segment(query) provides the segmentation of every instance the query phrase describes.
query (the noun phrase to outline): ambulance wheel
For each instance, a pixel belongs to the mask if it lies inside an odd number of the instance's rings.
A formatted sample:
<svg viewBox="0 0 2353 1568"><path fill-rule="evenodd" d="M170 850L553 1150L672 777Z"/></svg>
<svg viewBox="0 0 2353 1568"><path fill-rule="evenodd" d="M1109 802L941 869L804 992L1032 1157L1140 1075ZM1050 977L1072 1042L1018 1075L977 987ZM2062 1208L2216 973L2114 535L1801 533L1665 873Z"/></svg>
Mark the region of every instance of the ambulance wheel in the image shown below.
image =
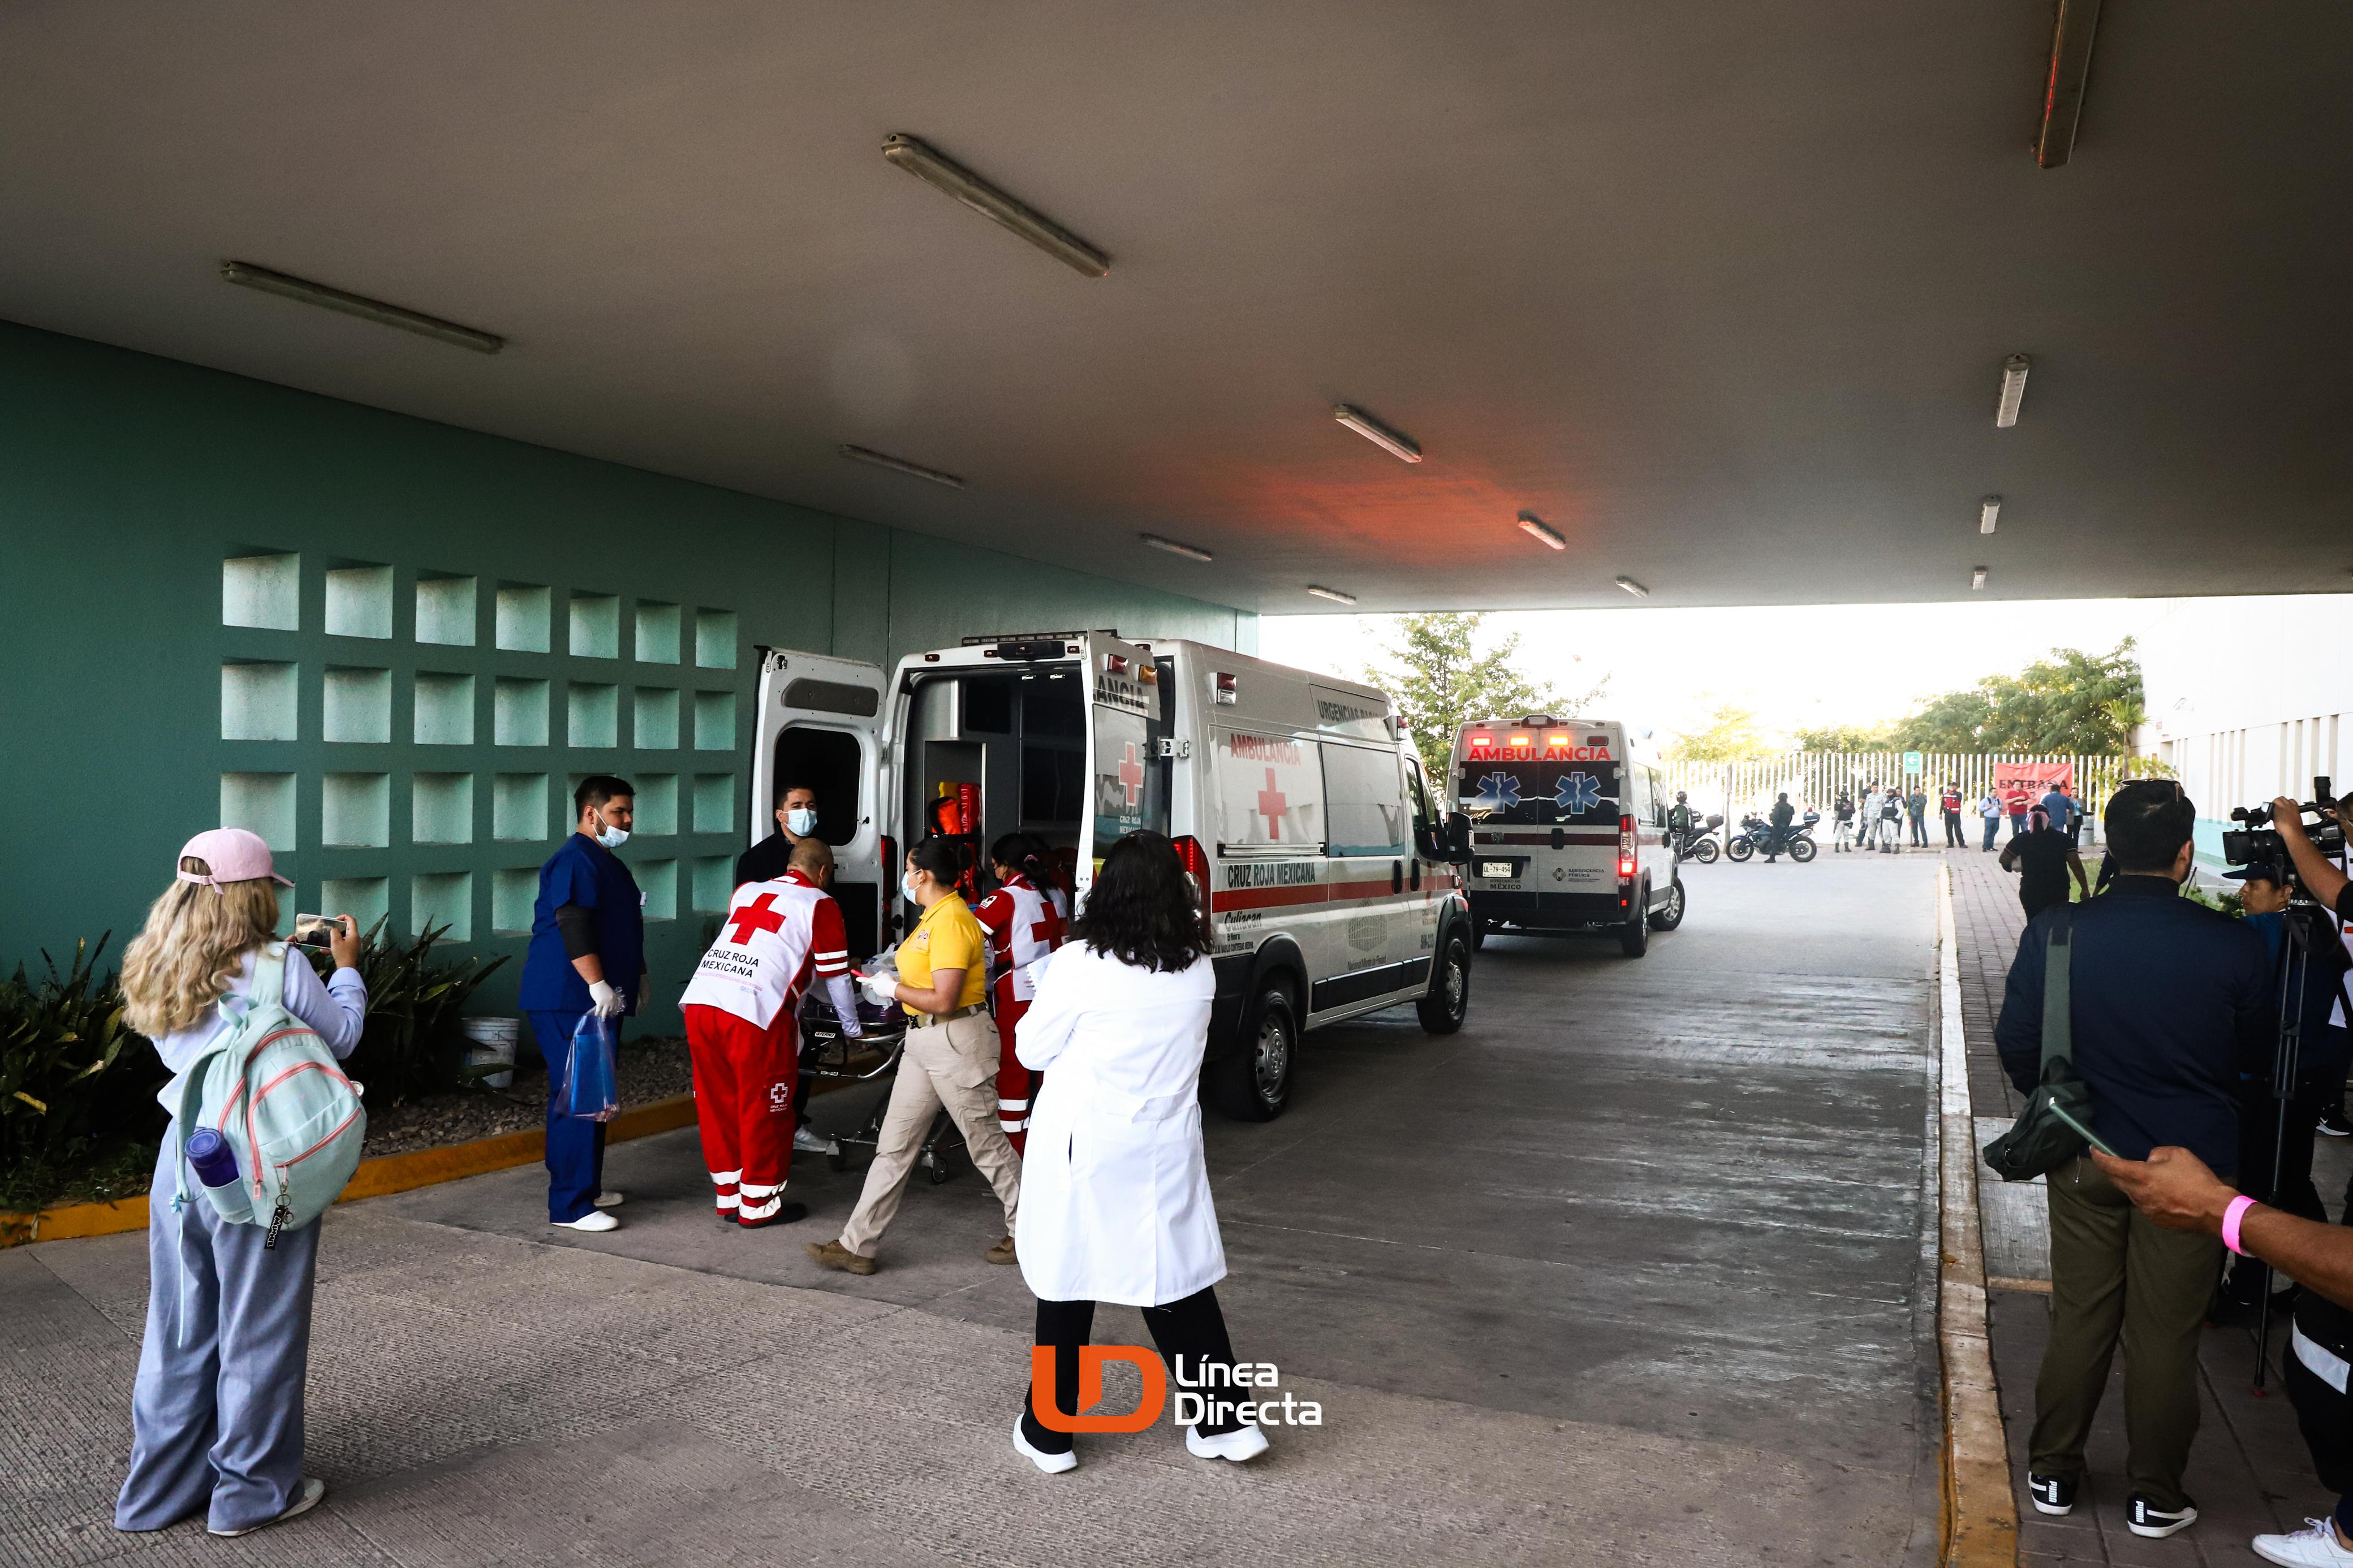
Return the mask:
<svg viewBox="0 0 2353 1568"><path fill-rule="evenodd" d="M1211 1066L1212 1090L1219 1109L1240 1121L1269 1121L1282 1114L1287 1104L1298 1033L1293 1005L1288 990L1278 981L1269 980L1252 1001L1244 1016L1241 1047Z"/></svg>
<svg viewBox="0 0 2353 1568"><path fill-rule="evenodd" d="M1651 930L1661 931L1673 931L1680 925L1685 912L1686 903L1685 889L1678 878L1672 882L1666 901L1651 912L1649 918Z"/></svg>
<svg viewBox="0 0 2353 1568"><path fill-rule="evenodd" d="M1621 950L1625 956L1637 959L1646 954L1650 927L1644 908L1648 901L1648 889L1646 885L1636 900L1629 920L1620 927Z"/></svg>
<svg viewBox="0 0 2353 1568"><path fill-rule="evenodd" d="M1703 864L1712 863L1717 858L1720 852L1719 845L1712 838L1702 838L1694 843L1688 857Z"/></svg>
<svg viewBox="0 0 2353 1568"><path fill-rule="evenodd" d="M1470 950L1459 931L1450 934L1440 952L1431 992L1415 1004L1419 1018L1427 1034L1449 1036L1461 1030L1467 1013L1471 974Z"/></svg>
<svg viewBox="0 0 2353 1568"><path fill-rule="evenodd" d="M1726 852L1734 862L1744 862L1750 858L1754 852L1754 845L1745 838L1733 841Z"/></svg>
<svg viewBox="0 0 2353 1568"><path fill-rule="evenodd" d="M1817 854L1817 846L1810 838L1800 837L1790 841L1788 851L1794 862L1803 864L1810 862Z"/></svg>

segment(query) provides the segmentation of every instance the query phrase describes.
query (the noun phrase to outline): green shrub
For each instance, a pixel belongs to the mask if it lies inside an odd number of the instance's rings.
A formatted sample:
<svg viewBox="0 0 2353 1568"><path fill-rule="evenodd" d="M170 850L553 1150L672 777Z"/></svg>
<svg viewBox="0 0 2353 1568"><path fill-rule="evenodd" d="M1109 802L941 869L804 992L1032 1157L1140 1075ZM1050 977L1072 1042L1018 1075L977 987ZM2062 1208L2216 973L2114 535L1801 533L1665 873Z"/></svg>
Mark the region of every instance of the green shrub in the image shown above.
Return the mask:
<svg viewBox="0 0 2353 1568"><path fill-rule="evenodd" d="M347 1074L364 1084L370 1105L391 1105L413 1097L475 1084L501 1068L467 1068L459 1027L464 1005L483 981L507 960L433 962L432 951L449 928L433 925L405 946L385 940L386 919L380 919L363 938L357 969L368 988L368 1007L361 1042L344 1064ZM311 961L323 978L332 974L332 960L325 952L310 952Z"/></svg>
<svg viewBox="0 0 2353 1568"><path fill-rule="evenodd" d="M78 942L69 970L61 975L44 950L45 975L33 980L21 963L13 979L0 984L0 1208L36 1207L71 1184L73 1173L99 1168L136 1167L147 1160L169 1119L153 1096L168 1077L149 1043L122 1024L123 1005L116 974L98 975L98 963L111 932L96 942Z"/></svg>

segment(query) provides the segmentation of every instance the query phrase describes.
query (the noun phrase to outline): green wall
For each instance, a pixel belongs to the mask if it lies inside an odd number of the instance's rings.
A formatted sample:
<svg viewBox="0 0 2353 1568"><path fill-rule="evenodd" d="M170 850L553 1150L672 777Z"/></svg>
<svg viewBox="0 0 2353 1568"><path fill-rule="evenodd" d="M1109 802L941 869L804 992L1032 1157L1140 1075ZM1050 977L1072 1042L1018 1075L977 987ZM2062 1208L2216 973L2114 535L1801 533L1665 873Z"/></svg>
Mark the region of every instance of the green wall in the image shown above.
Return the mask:
<svg viewBox="0 0 2353 1568"><path fill-rule="evenodd" d="M117 958L187 836L225 821L265 830L297 888L288 905L385 913L397 931L453 920L472 952L513 954L477 1007L511 1008L534 870L568 826L571 781L585 772L617 771L638 784L639 831L623 853L650 896L649 955L659 992L674 998L744 837L755 644L884 660L982 631L1076 625L1250 647L1256 626L1247 612L0 322L0 732L8 736L9 875L0 891L0 969L112 930ZM676 1027L667 1004L646 1025Z"/></svg>

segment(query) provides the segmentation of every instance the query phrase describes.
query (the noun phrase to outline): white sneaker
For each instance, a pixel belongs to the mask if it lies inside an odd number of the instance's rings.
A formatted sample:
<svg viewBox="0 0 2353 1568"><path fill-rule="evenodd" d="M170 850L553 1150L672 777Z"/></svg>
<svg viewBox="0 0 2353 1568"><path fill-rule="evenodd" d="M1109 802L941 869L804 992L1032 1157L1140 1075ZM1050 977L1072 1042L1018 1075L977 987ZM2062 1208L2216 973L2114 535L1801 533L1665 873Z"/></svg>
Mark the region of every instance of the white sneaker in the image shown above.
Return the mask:
<svg viewBox="0 0 2353 1568"><path fill-rule="evenodd" d="M619 1206L626 1201L625 1194L617 1191L604 1191L593 1201L596 1207L599 1209L610 1209Z"/></svg>
<svg viewBox="0 0 2353 1568"><path fill-rule="evenodd" d="M1233 1432L1204 1437L1193 1425L1186 1427L1186 1445L1188 1452L1197 1458L1221 1458L1235 1462L1244 1462L1266 1452L1270 1446L1260 1428L1254 1423L1245 1425Z"/></svg>
<svg viewBox="0 0 2353 1568"><path fill-rule="evenodd" d="M313 1477L304 1477L296 1497L284 1510L271 1519L251 1526L235 1530L210 1530L209 1534L227 1538L239 1537L277 1523L293 1519L315 1507L322 1498L326 1488L322 1479Z"/></svg>
<svg viewBox="0 0 2353 1568"><path fill-rule="evenodd" d="M593 1209L590 1213L570 1222L550 1222L555 1225L583 1232L598 1233L618 1229L618 1221L610 1214L602 1209Z"/></svg>
<svg viewBox="0 0 2353 1568"><path fill-rule="evenodd" d="M803 1126L797 1129L794 1136L793 1146L796 1151L822 1154L828 1152L831 1148L831 1140L818 1134L810 1127Z"/></svg>
<svg viewBox="0 0 2353 1568"><path fill-rule="evenodd" d="M1049 1454L1037 1449L1023 1436L1021 1417L1017 1416L1012 1432L1013 1445L1017 1452L1029 1458L1042 1473L1054 1474L1066 1472L1077 1467L1078 1459L1074 1450L1060 1454Z"/></svg>
<svg viewBox="0 0 2353 1568"><path fill-rule="evenodd" d="M2260 1535L2252 1539L2251 1547L2261 1559L2290 1568L2353 1568L2353 1552L2340 1544L2333 1520L2307 1518L2306 1530L2290 1534Z"/></svg>

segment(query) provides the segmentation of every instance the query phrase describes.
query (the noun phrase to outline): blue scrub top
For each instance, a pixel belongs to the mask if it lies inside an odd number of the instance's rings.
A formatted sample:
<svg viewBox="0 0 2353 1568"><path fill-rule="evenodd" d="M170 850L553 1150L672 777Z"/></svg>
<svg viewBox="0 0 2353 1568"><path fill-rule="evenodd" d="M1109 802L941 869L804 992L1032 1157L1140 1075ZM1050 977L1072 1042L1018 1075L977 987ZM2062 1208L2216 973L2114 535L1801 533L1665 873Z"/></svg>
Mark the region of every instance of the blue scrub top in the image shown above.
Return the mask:
<svg viewBox="0 0 2353 1568"><path fill-rule="evenodd" d="M586 1012L593 1004L587 985L570 963L554 912L567 903L592 910L597 947L607 980L615 986L633 1013L640 999L634 995L643 971L643 898L629 870L613 853L586 836L575 831L542 868L531 938L521 981L520 1006L527 1010Z"/></svg>

